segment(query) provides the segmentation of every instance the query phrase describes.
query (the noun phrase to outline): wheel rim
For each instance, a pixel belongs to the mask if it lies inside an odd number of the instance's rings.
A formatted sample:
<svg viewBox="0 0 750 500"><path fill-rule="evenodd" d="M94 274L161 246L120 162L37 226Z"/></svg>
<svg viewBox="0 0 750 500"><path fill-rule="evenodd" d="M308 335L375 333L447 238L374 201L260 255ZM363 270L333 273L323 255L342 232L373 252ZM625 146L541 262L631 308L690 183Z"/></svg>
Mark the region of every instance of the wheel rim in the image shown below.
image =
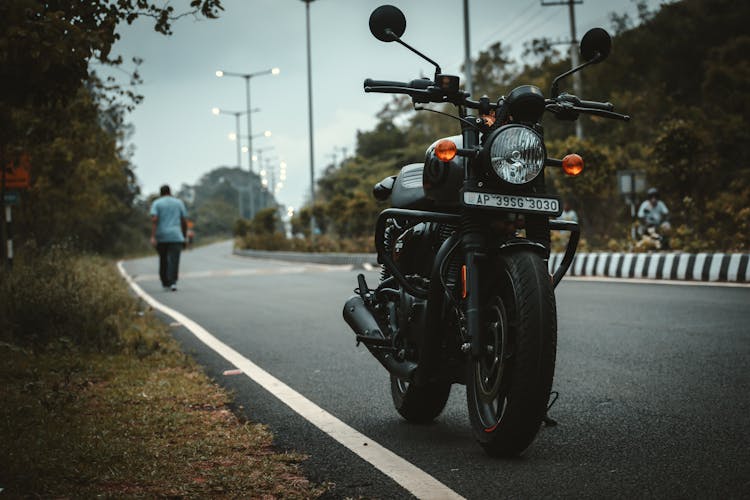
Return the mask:
<svg viewBox="0 0 750 500"><path fill-rule="evenodd" d="M486 432L490 432L495 429L502 418L507 402L507 392L506 388L508 375L507 363L508 355L508 326L504 308L500 298L496 298L487 310L488 320L486 328L481 341L481 352L479 358L474 361L473 379L477 415Z"/></svg>

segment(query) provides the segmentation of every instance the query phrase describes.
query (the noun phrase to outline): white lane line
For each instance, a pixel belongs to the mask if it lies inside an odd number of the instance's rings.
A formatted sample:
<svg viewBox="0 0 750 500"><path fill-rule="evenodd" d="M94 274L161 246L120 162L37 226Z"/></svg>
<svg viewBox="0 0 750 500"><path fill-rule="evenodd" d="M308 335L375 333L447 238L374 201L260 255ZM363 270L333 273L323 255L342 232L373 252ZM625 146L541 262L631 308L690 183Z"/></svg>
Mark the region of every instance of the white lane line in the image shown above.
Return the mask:
<svg viewBox="0 0 750 500"><path fill-rule="evenodd" d="M162 304L149 295L128 275L121 260L117 265L120 272L136 294L152 307L180 322L201 341L267 391L308 421L392 479L416 497L427 499L460 499L464 498L427 473L346 424L270 374L219 340L198 324L183 314Z"/></svg>
<svg viewBox="0 0 750 500"><path fill-rule="evenodd" d="M332 266L311 264L310 265L274 268L212 270L206 271L180 272L180 278L208 278L223 277L260 276L290 274L296 274L322 272L351 271L352 265ZM133 277L136 282L148 281L159 281L158 274L144 274Z"/></svg>

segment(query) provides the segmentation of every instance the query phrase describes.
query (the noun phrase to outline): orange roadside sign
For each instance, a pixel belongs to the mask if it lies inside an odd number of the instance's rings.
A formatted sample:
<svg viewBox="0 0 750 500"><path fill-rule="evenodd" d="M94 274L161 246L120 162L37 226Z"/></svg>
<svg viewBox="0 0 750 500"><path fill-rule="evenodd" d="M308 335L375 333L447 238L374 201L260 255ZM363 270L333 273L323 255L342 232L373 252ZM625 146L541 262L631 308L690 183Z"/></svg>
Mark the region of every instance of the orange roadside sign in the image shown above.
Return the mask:
<svg viewBox="0 0 750 500"><path fill-rule="evenodd" d="M18 162L9 162L4 166L5 174L5 189L26 189L30 187L30 182L31 178L30 173L31 166L30 157L27 153L22 153L18 159Z"/></svg>

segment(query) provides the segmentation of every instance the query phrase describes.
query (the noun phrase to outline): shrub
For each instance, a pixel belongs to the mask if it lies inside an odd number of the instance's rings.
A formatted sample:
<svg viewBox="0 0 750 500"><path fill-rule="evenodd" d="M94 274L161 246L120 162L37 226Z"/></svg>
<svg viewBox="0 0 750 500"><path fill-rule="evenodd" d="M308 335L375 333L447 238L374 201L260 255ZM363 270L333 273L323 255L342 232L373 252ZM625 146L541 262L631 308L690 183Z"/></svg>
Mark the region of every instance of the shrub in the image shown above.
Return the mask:
<svg viewBox="0 0 750 500"><path fill-rule="evenodd" d="M130 320L135 312L135 301L129 294L125 284L114 269L112 262L100 257L78 255L63 246L56 246L43 251L26 247L11 271L0 271L0 337L9 342L36 347L43 347L53 343L71 344L87 349L105 351L120 346L123 332L129 327Z"/></svg>

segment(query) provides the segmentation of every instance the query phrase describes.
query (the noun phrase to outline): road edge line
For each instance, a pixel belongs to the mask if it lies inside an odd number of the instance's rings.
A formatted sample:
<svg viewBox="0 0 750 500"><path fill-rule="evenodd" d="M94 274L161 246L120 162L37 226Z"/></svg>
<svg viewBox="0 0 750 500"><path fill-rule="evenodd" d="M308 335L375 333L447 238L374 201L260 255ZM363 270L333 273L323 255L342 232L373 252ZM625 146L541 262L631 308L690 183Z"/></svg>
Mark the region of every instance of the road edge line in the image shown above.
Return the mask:
<svg viewBox="0 0 750 500"><path fill-rule="evenodd" d="M353 428L311 401L222 342L198 324L183 314L159 302L143 290L129 275L125 270L122 261L117 261L117 268L130 287L139 297L151 306L179 322L207 346L244 373L248 377L317 428L354 453L418 498L441 499L463 499L463 497L423 470Z"/></svg>

